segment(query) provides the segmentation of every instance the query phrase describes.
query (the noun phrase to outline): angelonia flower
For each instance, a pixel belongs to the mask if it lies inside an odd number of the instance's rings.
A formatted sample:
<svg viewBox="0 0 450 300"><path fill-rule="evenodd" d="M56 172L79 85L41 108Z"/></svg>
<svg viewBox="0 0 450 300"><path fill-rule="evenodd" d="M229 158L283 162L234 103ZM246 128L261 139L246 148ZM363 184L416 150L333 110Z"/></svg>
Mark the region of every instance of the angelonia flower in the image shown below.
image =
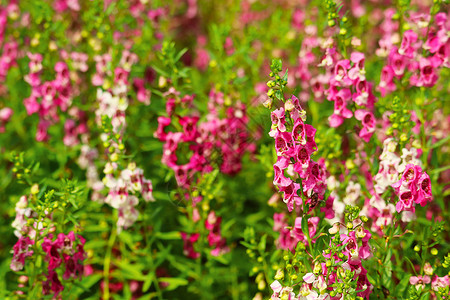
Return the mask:
<svg viewBox="0 0 450 300"><path fill-rule="evenodd" d="M139 203L139 196L143 198L145 202L155 201L152 194L153 191L152 182L144 177L142 169L138 168L134 162L130 162L126 168L123 168L118 161L120 155L124 154L124 147L123 140L126 127L126 111L129 104L127 95L129 82L128 79L132 66L138 61L137 55L127 50L123 50L119 65L114 69L113 80L114 84L113 88L105 88L109 83L109 79L104 77L112 76L112 72L108 72L107 68L107 64L110 60L109 54L97 58L97 74L92 78L98 83L93 85L102 85L102 88L97 88L97 98L99 105L95 113L97 124L107 129L101 137L105 147L108 149L109 160L104 167L104 172L105 176L102 180L103 186L97 179L96 170L90 170L92 180L91 184L95 191L100 191L104 186L107 190L107 196L103 199L96 194L94 200L98 200L103 201L118 210L117 230L119 233L124 229L128 228L133 225L138 218L139 213L136 207ZM91 157L86 157L88 161L94 159Z"/></svg>
<svg viewBox="0 0 450 300"><path fill-rule="evenodd" d="M108 162L105 167L104 171L105 175L103 182L105 186L108 190L108 194L104 200L105 203L118 210L117 230L120 232L134 224L140 214L136 208L139 203L139 196L141 196L146 202L155 201L152 194L153 191L152 182L144 177L142 169L136 167L136 163L130 163L127 168L119 171L117 163Z"/></svg>
<svg viewBox="0 0 450 300"><path fill-rule="evenodd" d="M280 233L280 234L276 242L278 248L287 250L294 251L299 242L308 245L307 235L302 230L302 217L298 217L295 219L295 223L293 227L290 227L288 223L287 216L283 213L275 213L273 219L274 217L274 223L273 230ZM307 222L309 234L310 238L311 237L315 236L318 228L319 221L319 217L310 217ZM314 242L315 238L310 241Z"/></svg>
<svg viewBox="0 0 450 300"><path fill-rule="evenodd" d="M430 23L426 32L418 34L418 30L409 29L404 32L402 37L398 41L400 45L396 43L389 43L384 46L384 53L388 53L387 58L387 64L382 68L381 78L378 89L383 97L387 94L394 92L396 88L395 80L400 80L410 74L409 79L410 86L423 87L433 87L437 82L439 77L440 69L450 67L449 55L450 51L448 31L450 30L449 23L447 20L448 16L443 12L437 14L433 19L433 23ZM410 19L408 24L414 24L414 20ZM418 38L423 35L425 39ZM380 45L382 44L383 40L381 40Z"/></svg>
<svg viewBox="0 0 450 300"><path fill-rule="evenodd" d="M27 111L28 115L38 114L39 120L36 136L36 141L45 141L49 139L48 128L52 125L58 123L60 119L58 110L65 112L72 105L73 92L68 65L62 61L57 62L54 66L55 76L54 80L42 82L40 76L42 69L42 55L38 53L26 53L30 60L29 65L29 74L25 75L24 79L31 87L31 95L23 101L25 107Z"/></svg>
<svg viewBox="0 0 450 300"><path fill-rule="evenodd" d="M181 98L176 90L172 89L167 93L166 112L169 117L158 117L158 128L154 136L164 143L162 162L174 171L178 186L186 188L192 184L196 173L210 173L217 162L221 172L231 175L237 174L240 170L242 157L246 152L253 153L256 149L255 145L250 142L251 136L247 127L248 121L245 105L239 102L226 107L223 93L210 91L210 101L208 107L209 112L205 121L200 121L199 117L195 114L179 116L177 122L183 131L166 131L166 127L171 127L172 123L176 121L175 110L179 108L188 108L193 111L194 95L186 95ZM190 153L187 158L188 162L180 162L177 153L183 144L189 145ZM224 118L219 117L219 111L226 113ZM221 157L221 161L217 158Z"/></svg>
<svg viewBox="0 0 450 300"><path fill-rule="evenodd" d="M286 101L285 107L281 107L271 112L272 128L269 134L275 139L275 146L278 158L274 166L274 179L273 184L278 187L280 192L283 192L283 200L286 204L289 211L293 211L295 202L295 206L301 207L303 203L299 194L300 184L295 181L295 177L301 178L303 185L302 191L307 198L307 203L311 209L315 207L319 201L323 199L326 187L326 183L325 168L323 160L316 162L311 159L312 154L317 150L317 148L314 138L316 130L310 125L304 123L305 119L305 111L301 108L298 97L292 96L292 98ZM285 175L290 167L294 172L294 178ZM293 125L288 128L286 121L287 117L291 119Z"/></svg>
<svg viewBox="0 0 450 300"><path fill-rule="evenodd" d="M9 121L13 113L13 111L12 109L8 107L3 107L5 108L0 109L0 133L6 132L5 131L5 126Z"/></svg>
<svg viewBox="0 0 450 300"><path fill-rule="evenodd" d="M0 83L4 83L8 74L8 72L12 67L17 65L18 48L18 44L17 42L13 40L14 41L7 42L2 45L3 51L1 55L0 56Z"/></svg>
<svg viewBox="0 0 450 300"><path fill-rule="evenodd" d="M195 251L194 247L194 243L199 239L200 235L201 234L196 233L192 234L188 234L184 232L180 232L181 236L183 240L183 252L186 257L193 259L200 257L200 253Z"/></svg>
<svg viewBox="0 0 450 300"><path fill-rule="evenodd" d="M210 247L213 248L210 253L214 256L218 256L230 251L229 247L226 244L226 239L221 236L221 232L220 228L222 217L217 217L214 211L211 211L208 215L207 219L205 221L205 228L209 231L207 239Z"/></svg>
<svg viewBox="0 0 450 300"><path fill-rule="evenodd" d="M372 178L375 182L374 187L375 191L378 195L382 195L387 188L396 182L397 182L399 174L404 171L407 164L414 164L420 166L422 165L421 161L418 159L419 153L413 146L409 149L403 148L402 151L402 155L400 156L396 153L396 149L398 144L393 138L386 138L383 143L383 151L379 158L380 160L378 173Z"/></svg>
<svg viewBox="0 0 450 300"><path fill-rule="evenodd" d="M86 258L86 254L84 250L85 239L80 235L75 235L73 230L66 235L61 232L53 241L53 233L44 238L41 245L43 253L45 254L44 260L46 263L46 273L41 274L47 278L42 284L43 294L53 294L56 298L64 289L61 279L58 274L57 270L61 269L62 279L67 280L74 278L81 278L84 269L83 262ZM28 237L21 236L13 248L14 252L10 267L14 271L20 271L24 269L26 259L33 256L34 251L31 249L35 242Z"/></svg>
<svg viewBox="0 0 450 300"><path fill-rule="evenodd" d="M423 172L420 166L412 164L407 164L400 180L393 184L391 184L399 198L396 204L396 211L399 213L403 211L409 211L414 212L416 203L417 204L424 206L432 200L431 181L429 175L425 172Z"/></svg>
<svg viewBox="0 0 450 300"><path fill-rule="evenodd" d="M28 201L27 196L23 195L16 204L15 211L16 211L16 215L15 219L12 224L12 226L15 230L14 233L18 238L22 237L22 232L26 230L24 230L27 224L27 219L31 216L32 212L31 208L27 207L28 205Z"/></svg>
<svg viewBox="0 0 450 300"><path fill-rule="evenodd" d="M14 253L13 256L10 266L11 270L16 271L14 272L21 271L24 267L25 263L25 259L33 255L33 250L30 249L31 247L34 243L35 242L28 237L19 237L19 239L16 243L13 248Z"/></svg>
<svg viewBox="0 0 450 300"><path fill-rule="evenodd" d="M243 155L247 153L253 154L256 149L248 125L249 120L246 113L246 106L240 102L232 103L230 98L212 89L209 95L208 112L205 120L200 120L194 106L195 95L187 95L181 96L179 92L172 87L163 95L167 98L166 109L167 117L163 116L158 117L158 127L154 136L164 143L162 159L162 163L166 165L173 170L178 186L186 190L192 187L200 179L202 174L206 174L218 168L223 174L236 175L241 169ZM221 235L220 229L221 217L217 217L215 211L209 211L208 216L204 221L204 225L208 233L207 240L213 256L221 255L229 251L226 241ZM184 254L191 259L198 258L201 254L194 251L194 245L201 236L196 233L189 234L181 232L184 243ZM197 223L201 218L197 205L202 199L202 195L192 196L186 193L184 198L189 201L192 206L192 222ZM184 110L185 115L180 115L176 112ZM187 148L189 149L187 154L183 151ZM176 132L173 128L181 128Z"/></svg>
<svg viewBox="0 0 450 300"><path fill-rule="evenodd" d="M86 254L84 250L85 239L79 235L75 235L73 231L66 235L62 233L58 234L56 239L52 241L52 235L49 235L49 238L45 237L41 247L46 254L45 260L48 264L48 268L46 276L47 280L43 282L43 294L53 294L57 295L64 290L64 286L63 286L56 270L62 268L64 271L62 278L66 280L73 278L81 278L83 275L83 262L86 258Z"/></svg>
<svg viewBox="0 0 450 300"><path fill-rule="evenodd" d="M328 248L324 250L313 266L313 271L302 275L302 282L297 296L294 291L294 287L287 286L283 287L279 281L275 280L271 285L273 292L271 299L346 299L345 297L356 292L357 296L364 298L368 298L374 286L368 280L367 275L367 271L362 265L362 261L369 259L372 255L372 250L369 244L371 236L370 232L366 230L359 224L354 230L350 230L347 234L340 234L340 226L337 222L330 231L333 237Z"/></svg>
<svg viewBox="0 0 450 300"><path fill-rule="evenodd" d="M345 119L351 118L354 114L355 118L361 122L362 127L359 132L359 137L368 143L375 130L376 124L376 120L373 112L374 108L374 104L377 100L373 93L373 84L366 79L365 62L365 54L358 52L352 52L349 59L339 59L335 49L330 45L329 53L334 54L327 57L330 60L325 64L323 60L320 66L324 66L329 75L328 82L329 87L325 92L328 101L334 101L334 112L329 118L329 123L331 127L338 127L342 125ZM352 101L358 108L353 112L348 107Z"/></svg>

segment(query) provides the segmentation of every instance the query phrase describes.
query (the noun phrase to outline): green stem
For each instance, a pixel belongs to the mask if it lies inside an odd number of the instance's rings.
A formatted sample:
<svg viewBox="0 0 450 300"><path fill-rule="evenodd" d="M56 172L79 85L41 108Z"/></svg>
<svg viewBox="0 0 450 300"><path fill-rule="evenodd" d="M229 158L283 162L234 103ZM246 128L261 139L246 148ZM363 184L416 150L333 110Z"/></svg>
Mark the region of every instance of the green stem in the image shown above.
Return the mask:
<svg viewBox="0 0 450 300"><path fill-rule="evenodd" d="M117 235L117 231L115 227L113 226L109 241L108 242L108 246L104 261L104 266L103 277L104 285L103 298L104 300L108 300L110 298L109 287L109 280L110 268L111 260L112 248L115 242L116 237Z"/></svg>

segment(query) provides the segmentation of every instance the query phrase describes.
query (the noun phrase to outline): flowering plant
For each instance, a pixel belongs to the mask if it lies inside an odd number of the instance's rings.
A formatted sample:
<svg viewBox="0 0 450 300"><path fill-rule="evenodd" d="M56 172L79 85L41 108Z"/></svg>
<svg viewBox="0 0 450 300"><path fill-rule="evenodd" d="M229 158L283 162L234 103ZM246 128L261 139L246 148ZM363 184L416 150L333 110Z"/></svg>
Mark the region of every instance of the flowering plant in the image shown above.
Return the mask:
<svg viewBox="0 0 450 300"><path fill-rule="evenodd" d="M448 1L386 0L237 1L179 0L107 0L101 1L55 0L29 1L0 0L0 212L0 299L298 299L450 299L449 129L450 7Z"/></svg>

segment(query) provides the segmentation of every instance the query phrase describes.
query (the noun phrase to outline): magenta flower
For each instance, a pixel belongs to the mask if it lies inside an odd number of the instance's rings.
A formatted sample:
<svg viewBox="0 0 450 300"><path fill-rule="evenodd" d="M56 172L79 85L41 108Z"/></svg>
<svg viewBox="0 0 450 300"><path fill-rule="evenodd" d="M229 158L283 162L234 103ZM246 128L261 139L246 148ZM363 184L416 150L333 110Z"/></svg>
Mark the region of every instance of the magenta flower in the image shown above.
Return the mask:
<svg viewBox="0 0 450 300"><path fill-rule="evenodd" d="M388 61L388 62L390 66L391 66L394 73L397 78L401 78L404 74L405 70L407 66L408 59L404 56L398 53L398 49L394 46L389 54Z"/></svg>
<svg viewBox="0 0 450 300"><path fill-rule="evenodd" d="M16 243L13 248L14 252L12 260L10 266L11 270L15 271L16 272L22 270L24 266L26 257L29 257L33 255L34 251L30 249L31 247L34 243L35 242L28 237L20 237L18 241Z"/></svg>
<svg viewBox="0 0 450 300"><path fill-rule="evenodd" d="M399 50L397 52L409 58L413 58L414 56L414 52L416 51L416 47L415 43L416 43L418 38L417 34L413 31L412 30L408 30L404 32L402 42Z"/></svg>
<svg viewBox="0 0 450 300"><path fill-rule="evenodd" d="M54 293L55 297L59 295L64 289L64 287L58 277L58 274L53 270L49 270L47 277L47 280L43 282L42 287L43 285L43 294L49 294Z"/></svg>
<svg viewBox="0 0 450 300"><path fill-rule="evenodd" d="M362 122L363 128L360 130L359 135L365 142L369 142L369 141L375 130L376 120L372 112L366 111L361 109L355 111L355 118L360 121Z"/></svg>
<svg viewBox="0 0 450 300"><path fill-rule="evenodd" d="M346 119L351 118L353 114L352 113L346 106L349 99L351 99L351 91L348 89L341 89L335 96L334 103L335 101L334 108L334 112L329 118L330 126L333 127L338 127L343 123L345 118Z"/></svg>
<svg viewBox="0 0 450 300"><path fill-rule="evenodd" d="M384 66L381 72L381 76L380 81L378 88L378 89L383 97L387 94L392 92L396 90L396 86L393 80L395 74L392 67L389 64L388 66Z"/></svg>
<svg viewBox="0 0 450 300"><path fill-rule="evenodd" d="M285 114L284 107L283 109L282 107L278 109L273 111L271 114L271 118L273 126L273 128L278 128L278 130L282 132L286 131L285 122Z"/></svg>
<svg viewBox="0 0 450 300"><path fill-rule="evenodd" d="M198 233L189 235L188 234L184 232L180 232L182 238L184 243L183 248L183 254L189 258L194 259L200 257L200 253L196 252L194 249L194 244L198 239L200 235Z"/></svg>

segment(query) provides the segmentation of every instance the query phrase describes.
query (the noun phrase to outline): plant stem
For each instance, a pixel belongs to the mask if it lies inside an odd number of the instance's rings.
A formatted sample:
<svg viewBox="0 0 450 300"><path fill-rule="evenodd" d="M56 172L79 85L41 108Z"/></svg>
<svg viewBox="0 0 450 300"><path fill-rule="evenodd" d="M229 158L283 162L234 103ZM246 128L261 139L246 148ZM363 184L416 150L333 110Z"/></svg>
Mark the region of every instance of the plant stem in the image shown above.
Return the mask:
<svg viewBox="0 0 450 300"><path fill-rule="evenodd" d="M115 227L113 225L109 241L108 242L108 246L104 261L103 281L104 283L103 300L107 300L110 298L109 287L109 277L111 260L112 248L115 242L115 240L117 235L117 231Z"/></svg>

